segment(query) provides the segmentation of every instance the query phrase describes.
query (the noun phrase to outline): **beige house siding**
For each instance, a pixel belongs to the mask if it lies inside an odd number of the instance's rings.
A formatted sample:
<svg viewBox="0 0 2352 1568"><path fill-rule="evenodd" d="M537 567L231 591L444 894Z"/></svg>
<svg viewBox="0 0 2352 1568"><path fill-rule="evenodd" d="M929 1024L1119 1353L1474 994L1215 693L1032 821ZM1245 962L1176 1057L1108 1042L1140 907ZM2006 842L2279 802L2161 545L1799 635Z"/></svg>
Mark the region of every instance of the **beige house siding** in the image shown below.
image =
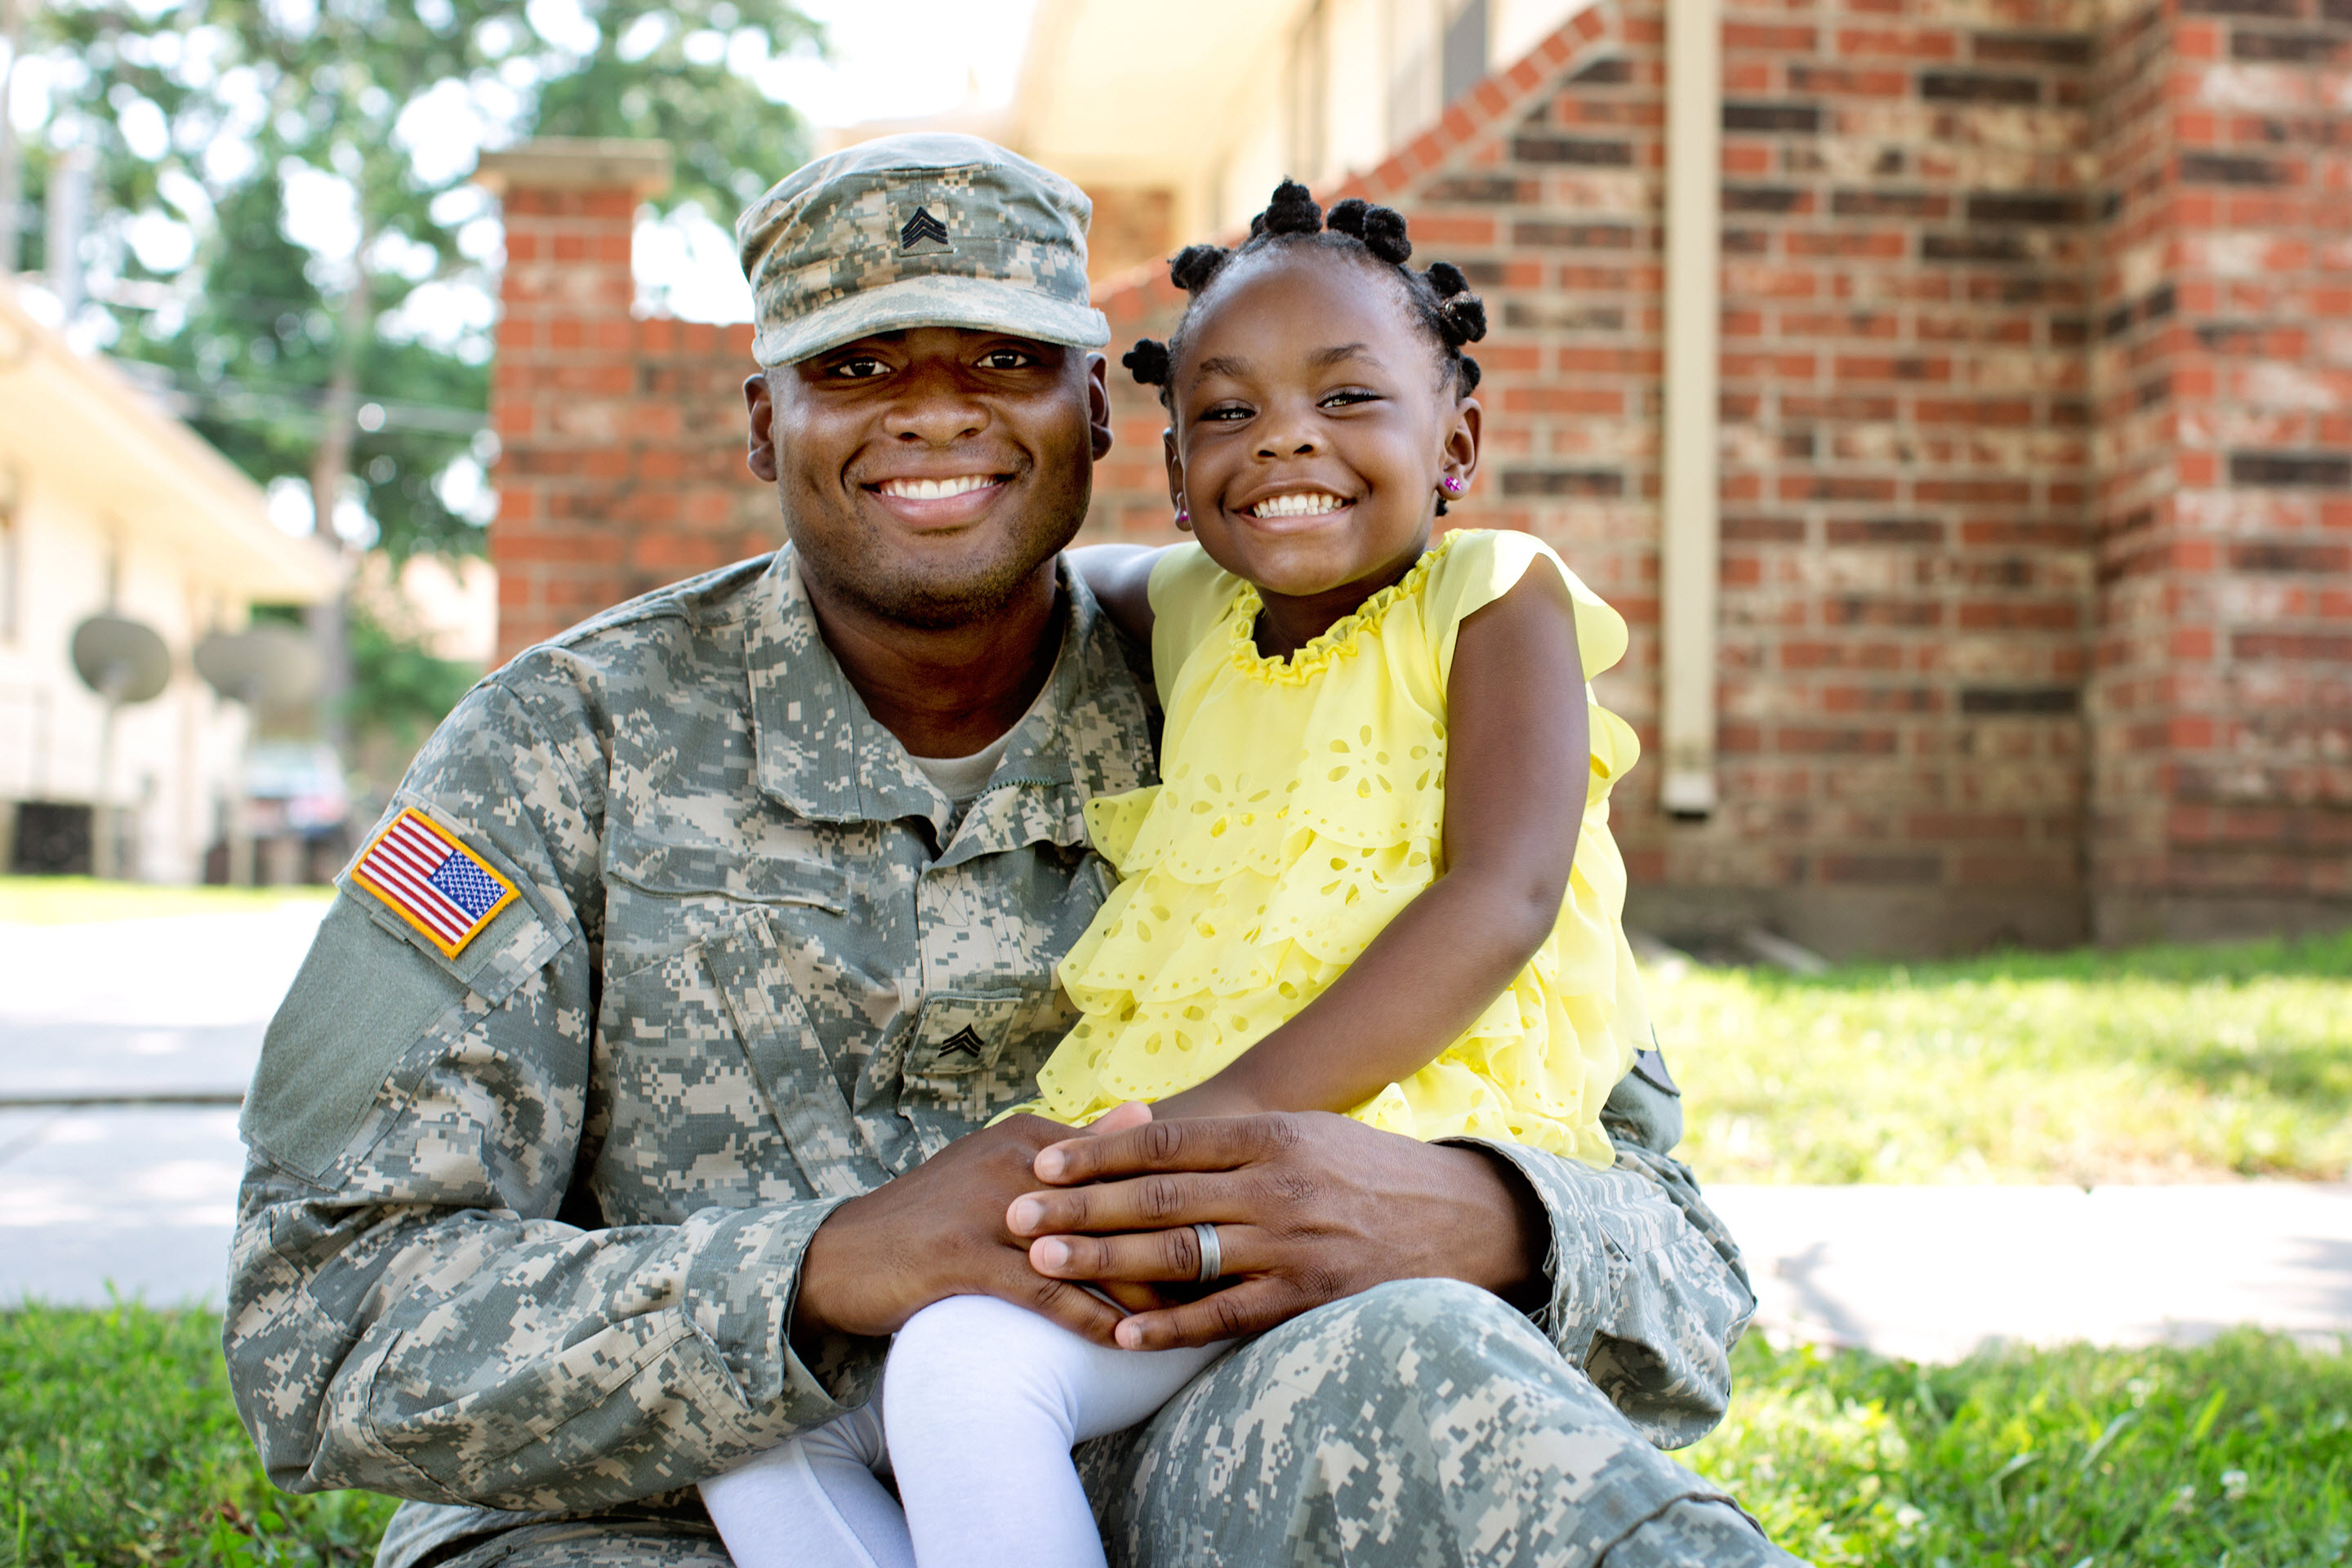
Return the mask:
<svg viewBox="0 0 2352 1568"><path fill-rule="evenodd" d="M335 558L311 540L287 538L270 523L260 490L102 362L79 357L30 317L0 284L0 870L15 866L19 809L26 804L116 807L122 875L156 881L196 880L235 777L247 724L241 708L215 697L193 672L191 650L210 631L242 629L255 603L311 603L333 592L340 576ZM110 767L100 776L106 704L76 676L68 647L76 626L105 610L146 623L162 636L173 657L173 678L161 696L120 710Z"/></svg>

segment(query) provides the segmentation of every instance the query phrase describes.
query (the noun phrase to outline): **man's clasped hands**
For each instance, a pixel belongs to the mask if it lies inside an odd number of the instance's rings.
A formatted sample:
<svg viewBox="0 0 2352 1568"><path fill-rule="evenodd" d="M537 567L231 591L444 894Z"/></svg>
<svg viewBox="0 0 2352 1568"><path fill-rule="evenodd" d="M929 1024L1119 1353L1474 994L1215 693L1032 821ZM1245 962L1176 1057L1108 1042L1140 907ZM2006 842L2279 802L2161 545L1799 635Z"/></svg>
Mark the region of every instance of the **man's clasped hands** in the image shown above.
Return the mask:
<svg viewBox="0 0 2352 1568"><path fill-rule="evenodd" d="M845 1203L813 1237L793 1324L795 1340L824 1331L887 1336L923 1306L951 1296L984 1294L1028 1307L1091 1339L1136 1351L1200 1345L1261 1331L1302 1312L1399 1278L1459 1278L1521 1303L1538 1277L1548 1229L1533 1194L1477 1147L1421 1143L1327 1112L1155 1121L1146 1106L1131 1103L1082 1130L1022 1115L965 1137L898 1180ZM1196 1222L1218 1226L1223 1287L1187 1300L1160 1290L1196 1280L1201 1268ZM1517 1226L1494 1226L1495 1214L1517 1210ZM1083 1287L1091 1284L1120 1301L1131 1316Z"/></svg>

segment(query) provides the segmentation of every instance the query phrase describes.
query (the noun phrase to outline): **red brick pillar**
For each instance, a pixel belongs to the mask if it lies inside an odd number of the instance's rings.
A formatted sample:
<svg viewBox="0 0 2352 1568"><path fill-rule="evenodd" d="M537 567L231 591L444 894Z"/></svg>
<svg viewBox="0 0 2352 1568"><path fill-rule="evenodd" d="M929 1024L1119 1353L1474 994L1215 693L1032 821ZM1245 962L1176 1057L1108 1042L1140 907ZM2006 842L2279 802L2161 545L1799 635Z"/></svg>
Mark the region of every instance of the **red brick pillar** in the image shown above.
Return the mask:
<svg viewBox="0 0 2352 1568"><path fill-rule="evenodd" d="M2116 24L2102 52L2104 232L2093 333L2102 457L2098 501L2100 615L2091 711L2096 761L2092 850L2096 932L2107 941L2246 935L2352 923L2352 14L2340 0L2266 0L2203 17L2158 3Z"/></svg>
<svg viewBox="0 0 2352 1568"><path fill-rule="evenodd" d="M632 254L633 226L641 201L668 185L670 159L666 142L542 140L483 157L477 177L503 198L506 255L490 418L502 447L496 473L500 505L490 536L492 560L499 574L499 658L509 657L611 602L611 576L624 542L597 514L596 493L626 476L626 457L616 438L627 426L635 384Z"/></svg>
<svg viewBox="0 0 2352 1568"><path fill-rule="evenodd" d="M508 657L607 606L680 578L773 548L778 534L773 497L747 472L741 382L753 369L749 325L719 327L636 316L631 263L633 227L642 201L667 185L670 153L663 142L546 139L482 159L479 179L503 195L507 248L490 416L503 448L495 476L501 504L489 541L500 580L499 657Z"/></svg>

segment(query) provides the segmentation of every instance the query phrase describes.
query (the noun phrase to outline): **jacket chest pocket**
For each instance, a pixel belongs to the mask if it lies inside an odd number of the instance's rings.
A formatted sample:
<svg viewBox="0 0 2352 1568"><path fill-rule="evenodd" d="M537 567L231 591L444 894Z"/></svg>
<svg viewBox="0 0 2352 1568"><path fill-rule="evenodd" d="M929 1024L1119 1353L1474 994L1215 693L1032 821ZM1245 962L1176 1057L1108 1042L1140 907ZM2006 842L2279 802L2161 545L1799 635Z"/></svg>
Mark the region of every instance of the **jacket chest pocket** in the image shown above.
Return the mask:
<svg viewBox="0 0 2352 1568"><path fill-rule="evenodd" d="M925 998L910 1037L901 1069L898 1107L927 1146L941 1142L940 1133L975 1129L1007 1108L1034 1095L1036 1069L1076 1016L1054 988L1035 987L990 992L940 992Z"/></svg>
<svg viewBox="0 0 2352 1568"><path fill-rule="evenodd" d="M699 944L702 962L803 1179L819 1196L846 1196L866 1192L888 1177L853 1118L836 1076L835 1060L790 971L772 913L762 911L744 918Z"/></svg>

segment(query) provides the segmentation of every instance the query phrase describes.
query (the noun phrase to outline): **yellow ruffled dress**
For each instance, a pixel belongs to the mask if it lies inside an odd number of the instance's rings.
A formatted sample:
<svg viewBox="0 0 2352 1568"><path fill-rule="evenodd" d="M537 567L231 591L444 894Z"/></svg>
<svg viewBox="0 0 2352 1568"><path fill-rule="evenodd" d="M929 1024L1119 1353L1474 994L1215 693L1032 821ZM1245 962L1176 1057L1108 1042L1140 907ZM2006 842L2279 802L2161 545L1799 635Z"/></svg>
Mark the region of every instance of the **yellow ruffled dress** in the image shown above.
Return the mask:
<svg viewBox="0 0 2352 1568"><path fill-rule="evenodd" d="M1541 542L1524 533L1481 531L1451 533L1402 579L1286 660L1264 658L1253 643L1260 595L1191 544L1170 552L1153 571L1154 654L1166 716L1162 784L1087 803L1093 841L1123 879L1060 967L1061 983L1086 1016L1039 1071L1040 1100L1024 1108L1075 1125L1129 1100L1157 1100L1203 1081L1308 1005L1442 869L1447 681L1460 622L1506 593L1539 557L1558 567L1575 599L1579 647L1588 676L1613 665L1626 650L1625 624ZM1464 1035L1413 1077L1386 1088L1351 1113L1372 1125L1424 1139L1469 1134L1515 1142L1606 1166L1614 1159L1599 1111L1650 1034L1637 973L1621 926L1625 872L1608 827L1608 791L1639 754L1631 728L1593 702L1588 802L1559 921L1541 950Z"/></svg>

